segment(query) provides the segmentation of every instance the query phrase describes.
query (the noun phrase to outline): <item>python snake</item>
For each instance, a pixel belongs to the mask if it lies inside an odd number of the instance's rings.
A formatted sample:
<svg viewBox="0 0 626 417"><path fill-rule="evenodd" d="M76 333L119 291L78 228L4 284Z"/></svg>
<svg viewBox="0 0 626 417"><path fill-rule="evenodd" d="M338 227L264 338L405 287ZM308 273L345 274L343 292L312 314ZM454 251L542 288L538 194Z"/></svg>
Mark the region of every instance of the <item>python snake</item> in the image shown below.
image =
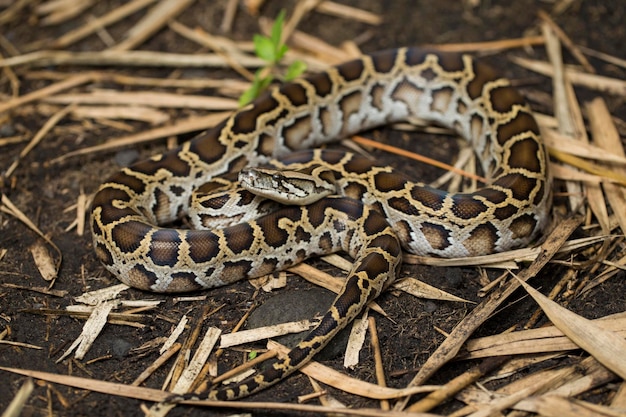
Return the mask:
<svg viewBox="0 0 626 417"><path fill-rule="evenodd" d="M232 114L220 124L178 148L121 170L100 187L92 203L92 235L97 258L121 281L136 288L159 292L180 292L215 287L280 270L315 255L344 251L356 259L342 290L327 313L309 335L283 359L275 360L270 368L231 387L216 388L201 396L213 399L240 398L280 381L304 364L395 279L402 248L416 254L450 257L487 254L529 244L546 227L552 197L546 156L537 125L525 100L511 87L509 82L467 55L451 54L415 48L402 48L372 54L277 88ZM301 149L310 149L366 129L415 116L450 127L467 139L479 157L490 184L472 193L449 193L403 179L386 168L374 167L360 158L333 153L314 152L292 155L290 163L328 164L340 179L345 174L343 196L331 196L304 206L285 205L256 219L246 219L235 225L204 230L190 230L164 227L187 213L194 190L206 182L251 166L263 165ZM247 204L245 196L234 203L208 197L219 210Z"/></svg>

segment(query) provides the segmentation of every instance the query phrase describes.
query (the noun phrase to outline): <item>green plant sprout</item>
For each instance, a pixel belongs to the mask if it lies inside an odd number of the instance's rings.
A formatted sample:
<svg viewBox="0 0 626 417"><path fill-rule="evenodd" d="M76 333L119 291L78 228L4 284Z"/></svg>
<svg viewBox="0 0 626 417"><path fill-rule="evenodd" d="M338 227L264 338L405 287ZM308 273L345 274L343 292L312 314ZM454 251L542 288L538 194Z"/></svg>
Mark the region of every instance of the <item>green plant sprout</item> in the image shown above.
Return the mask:
<svg viewBox="0 0 626 417"><path fill-rule="evenodd" d="M253 38L254 49L256 55L267 63L264 67L260 68L256 71L251 85L239 98L239 105L244 106L259 96L274 80L276 69L289 48L281 40L283 31L285 16L285 10L281 10L272 27L270 36L255 34ZM301 75L306 69L306 64L298 60L290 64L283 76L275 75L284 81L289 81Z"/></svg>

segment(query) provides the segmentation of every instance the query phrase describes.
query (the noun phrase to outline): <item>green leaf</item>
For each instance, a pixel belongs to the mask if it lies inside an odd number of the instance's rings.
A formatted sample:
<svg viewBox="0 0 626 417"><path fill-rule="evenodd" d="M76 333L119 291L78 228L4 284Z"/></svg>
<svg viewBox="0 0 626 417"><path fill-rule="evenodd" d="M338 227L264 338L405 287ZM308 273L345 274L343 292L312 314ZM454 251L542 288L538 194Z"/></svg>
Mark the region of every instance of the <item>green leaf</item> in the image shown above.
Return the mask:
<svg viewBox="0 0 626 417"><path fill-rule="evenodd" d="M257 96L267 89L273 80L273 76L272 75L268 75L259 81L259 88L257 92Z"/></svg>
<svg viewBox="0 0 626 417"><path fill-rule="evenodd" d="M247 104L251 102L254 98L256 94L257 88L253 85L251 85L248 89L241 94L238 100L238 103L239 107L243 107Z"/></svg>
<svg viewBox="0 0 626 417"><path fill-rule="evenodd" d="M248 354L248 360L252 360L256 358L258 354L258 352L256 351L250 351Z"/></svg>
<svg viewBox="0 0 626 417"><path fill-rule="evenodd" d="M276 56L276 50L274 45L271 39L262 35L254 34L253 41L256 55L260 58L271 63L275 62Z"/></svg>
<svg viewBox="0 0 626 417"><path fill-rule="evenodd" d="M303 74L307 67L305 63L302 61L297 60L292 63L287 69L285 75L285 79L286 81L290 81L298 77Z"/></svg>
<svg viewBox="0 0 626 417"><path fill-rule="evenodd" d="M277 50L281 44L281 40L283 27L286 13L284 9L282 9L276 19L272 26L271 35L271 39L273 43Z"/></svg>
<svg viewBox="0 0 626 417"><path fill-rule="evenodd" d="M240 95L238 102L239 106L242 107L249 103L258 97L270 84L273 80L273 76L271 75L261 78L261 72L265 69L261 68L255 72L254 79L251 84L249 88Z"/></svg>
<svg viewBox="0 0 626 417"><path fill-rule="evenodd" d="M286 45L281 45L276 49L275 54L275 59L276 57L275 63L278 63L283 57L286 52L287 52L288 48Z"/></svg>

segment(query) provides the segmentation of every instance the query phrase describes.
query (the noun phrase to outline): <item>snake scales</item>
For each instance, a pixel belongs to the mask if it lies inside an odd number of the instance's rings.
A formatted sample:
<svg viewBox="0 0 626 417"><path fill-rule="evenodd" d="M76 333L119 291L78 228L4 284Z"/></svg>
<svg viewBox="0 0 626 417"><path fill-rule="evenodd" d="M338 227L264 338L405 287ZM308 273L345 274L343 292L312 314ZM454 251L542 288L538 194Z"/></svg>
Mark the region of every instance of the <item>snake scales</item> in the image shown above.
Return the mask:
<svg viewBox="0 0 626 417"><path fill-rule="evenodd" d="M121 170L101 186L92 204L92 232L96 255L109 271L132 287L159 292L179 292L214 287L280 270L315 255L344 250L356 259L342 291L315 329L283 359L275 361L269 369L230 388L226 386L203 394L204 398L229 399L246 396L283 379L307 361L393 281L401 255L401 244L408 252L448 257L486 254L530 243L547 223L551 197L546 155L536 122L523 98L501 77L468 56L411 48L375 53L277 88L227 118L221 124L174 150ZM289 163L330 165L341 184L341 196L332 196L305 206L286 205L276 211L231 226L209 230L183 230L159 226L176 220L188 211L193 190L213 178L290 155L295 150L312 148L359 131L415 116L451 127L468 140L476 152L491 183L477 192L452 194L409 181L385 168L377 168L359 157L329 152L310 152L291 156ZM246 197L234 204L245 207Z"/></svg>

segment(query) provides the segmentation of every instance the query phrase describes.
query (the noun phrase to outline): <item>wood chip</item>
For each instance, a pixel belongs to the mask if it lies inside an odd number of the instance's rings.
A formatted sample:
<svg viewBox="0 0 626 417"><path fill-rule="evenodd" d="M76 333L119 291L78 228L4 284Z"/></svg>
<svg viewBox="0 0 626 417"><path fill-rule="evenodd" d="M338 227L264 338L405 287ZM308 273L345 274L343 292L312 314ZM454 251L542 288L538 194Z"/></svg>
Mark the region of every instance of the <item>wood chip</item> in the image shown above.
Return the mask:
<svg viewBox="0 0 626 417"><path fill-rule="evenodd" d="M185 329L188 322L188 318L187 315L183 315L174 329L163 344L159 351L161 355L168 350L174 345L176 341Z"/></svg>
<svg viewBox="0 0 626 417"><path fill-rule="evenodd" d="M344 357L343 365L345 368L352 369L359 363L359 355L365 342L368 326L368 309L366 309L361 316L352 322L351 329Z"/></svg>
<svg viewBox="0 0 626 417"><path fill-rule="evenodd" d="M39 272L43 279L47 281L53 281L57 276L58 272L56 262L47 247L38 239L29 249Z"/></svg>
<svg viewBox="0 0 626 417"><path fill-rule="evenodd" d="M81 295L74 298L77 302L93 306L100 304L100 303L116 299L122 291L129 289L130 287L125 284L119 284L111 286L89 292L84 293Z"/></svg>
<svg viewBox="0 0 626 417"><path fill-rule="evenodd" d="M117 305L117 301L107 301L99 303L91 314L89 318L83 326L83 330L79 336L65 352L55 363L59 363L68 356L76 349L75 356L76 359L83 359L106 324L108 316L112 309Z"/></svg>

